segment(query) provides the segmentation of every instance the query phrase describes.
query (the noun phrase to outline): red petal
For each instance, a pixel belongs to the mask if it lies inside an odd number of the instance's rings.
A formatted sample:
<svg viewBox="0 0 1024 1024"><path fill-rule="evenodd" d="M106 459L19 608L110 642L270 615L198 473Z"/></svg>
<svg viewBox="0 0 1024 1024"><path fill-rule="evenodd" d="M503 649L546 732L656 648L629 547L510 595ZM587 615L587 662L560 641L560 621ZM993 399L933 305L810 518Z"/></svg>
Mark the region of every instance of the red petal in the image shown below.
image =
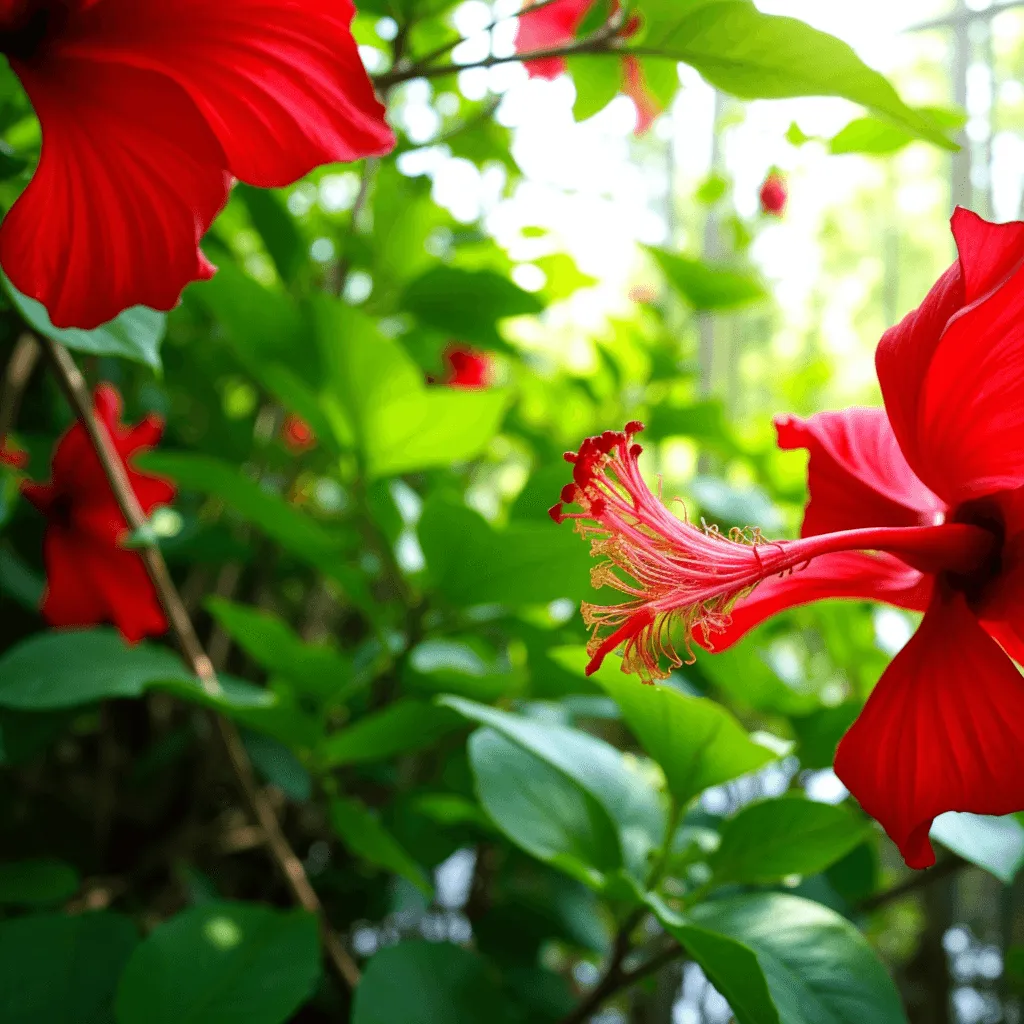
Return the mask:
<svg viewBox="0 0 1024 1024"><path fill-rule="evenodd" d="M135 644L145 637L162 635L167 629L167 621L139 553L116 548L89 547L81 561L81 571L90 577L90 584L101 597L106 609L104 620L114 624L127 642Z"/></svg>
<svg viewBox="0 0 1024 1024"><path fill-rule="evenodd" d="M73 51L100 60L114 60L161 72L184 88L207 120L227 156L227 167L237 178L262 187L289 185L319 165L389 153L395 141L361 60L349 26L355 13L351 0L168 0L158 3L135 0L108 0L92 7L81 21Z"/></svg>
<svg viewBox="0 0 1024 1024"><path fill-rule="evenodd" d="M97 590L86 567L90 544L81 540L73 532L51 525L44 534L43 551L47 582L41 609L43 616L50 625L59 628L78 628L99 624L107 619L107 610L104 598Z"/></svg>
<svg viewBox="0 0 1024 1024"><path fill-rule="evenodd" d="M593 6L594 0L555 0L551 3L519 18L515 47L517 54L559 47L573 40L589 9ZM565 58L556 57L529 61L524 64L531 76L549 79L558 78L566 69Z"/></svg>
<svg viewBox="0 0 1024 1024"><path fill-rule="evenodd" d="M841 552L819 556L804 567L784 576L766 579L757 585L750 595L738 601L732 611L729 624L721 631L704 637L698 632L694 637L711 652L721 651L735 643L751 630L779 612L820 600L838 598L880 601L910 610L922 611L928 606L933 580L890 555L855 552Z"/></svg>
<svg viewBox="0 0 1024 1024"><path fill-rule="evenodd" d="M908 462L924 482L950 504L1024 483L1024 224L994 225L960 209L952 220L961 261L945 274L918 310L884 335L875 358L887 409Z"/></svg>
<svg viewBox="0 0 1024 1024"><path fill-rule="evenodd" d="M637 110L637 123L634 135L641 136L645 134L662 111L660 106L648 90L642 67L638 59L632 56L628 56L623 59L623 92L632 99Z"/></svg>
<svg viewBox="0 0 1024 1024"><path fill-rule="evenodd" d="M34 177L0 227L0 261L17 288L45 304L55 325L94 328L129 307L140 304L166 310L175 306L186 283L209 276L212 270L196 245L227 197L223 150L188 97L166 78L141 70L62 57L42 67L15 65L39 116L43 133L42 157Z"/></svg>
<svg viewBox="0 0 1024 1024"><path fill-rule="evenodd" d="M951 810L997 815L1024 809L1024 775L1018 769L1024 734L1024 679L1001 649L980 626L960 594L937 595L916 634L886 670L858 719L837 747L835 772L867 811L882 824L912 868L933 865L935 857L927 834L936 815Z"/></svg>
<svg viewBox="0 0 1024 1024"><path fill-rule="evenodd" d="M842 530L881 526L917 526L938 523L945 506L914 474L905 460L884 409L853 408L843 411L817 414L805 420L792 416L776 418L779 447L786 450L805 448L809 450L808 483L810 497L800 534L808 536Z"/></svg>

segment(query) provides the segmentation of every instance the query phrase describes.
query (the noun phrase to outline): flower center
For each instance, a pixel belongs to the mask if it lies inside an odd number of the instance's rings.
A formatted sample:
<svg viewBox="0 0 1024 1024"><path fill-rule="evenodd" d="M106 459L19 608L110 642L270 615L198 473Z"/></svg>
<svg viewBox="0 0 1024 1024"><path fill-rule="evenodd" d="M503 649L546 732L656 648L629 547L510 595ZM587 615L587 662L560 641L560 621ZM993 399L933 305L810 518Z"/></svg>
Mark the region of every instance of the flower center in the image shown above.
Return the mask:
<svg viewBox="0 0 1024 1024"><path fill-rule="evenodd" d="M962 503L946 522L964 524L985 530L993 539L989 552L977 566L966 572L946 571L941 578L953 589L964 594L970 606L975 607L981 602L988 588L1002 572L1004 547L1006 531L1004 515L998 503L989 497Z"/></svg>
<svg viewBox="0 0 1024 1024"><path fill-rule="evenodd" d="M15 0L12 9L10 4L5 5L0 1L0 12L7 6L9 10L0 18L0 52L12 60L28 63L38 59L45 51L47 42L60 32L66 23L69 15L70 0Z"/></svg>

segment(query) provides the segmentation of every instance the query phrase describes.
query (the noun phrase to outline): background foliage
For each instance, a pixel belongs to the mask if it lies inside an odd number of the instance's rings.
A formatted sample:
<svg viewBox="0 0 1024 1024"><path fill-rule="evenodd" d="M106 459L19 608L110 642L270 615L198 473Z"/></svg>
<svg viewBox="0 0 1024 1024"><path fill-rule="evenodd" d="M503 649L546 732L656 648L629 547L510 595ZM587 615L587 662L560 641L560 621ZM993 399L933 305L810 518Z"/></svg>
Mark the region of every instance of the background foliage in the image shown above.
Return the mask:
<svg viewBox="0 0 1024 1024"><path fill-rule="evenodd" d="M716 88L710 172L695 180L670 168L665 233L633 253L629 302L582 270L550 225L518 224L513 235L442 188L441 167L459 167L500 200L522 196L526 181L502 102L514 6L427 0L364 0L355 30L401 137L394 158L326 170L281 193L239 187L205 243L220 272L167 317L141 308L94 332L54 332L43 309L6 285L0 351L6 361L28 327L75 350L91 381L112 380L126 395L128 419L156 410L169 422L164 444L139 463L178 482L180 498L137 542L159 543L223 682L211 698L166 645L127 646L109 629L51 634L40 623L42 522L17 495L17 472L0 465L0 815L0 1018L5 1024L350 1021L354 1024L730 1021L746 1024L886 1024L951 1021L949 953L973 954L984 1015L961 1020L1012 1019L1024 970L1019 946L1003 956L954 925L950 881L956 873L978 911L976 934L1007 949L1016 929L1007 892L1024 857L1022 822L952 814L935 824L948 855L931 874L907 879L883 833L848 800L829 770L835 746L909 626L901 614L837 602L788 613L717 658L702 658L655 690L622 675L614 659L588 681L577 605L590 591L587 545L545 515L568 476L562 453L588 434L643 418L647 468L699 518L783 534L796 530L804 498L800 457L775 453L768 415L867 397L870 365L847 375L826 331L853 266L868 267L846 312L862 351L919 297L949 256L939 219L911 224L894 215L895 185L949 200L942 174L963 119L947 90L942 56L912 70L926 102L910 106L847 46L797 20L764 16L748 0L636 0L644 27L630 40L657 103L684 125L699 76ZM867 185L858 204L805 214L816 219L817 274L801 284L805 321L795 317L786 282L803 271L755 258L765 219L735 203L739 187L722 149L743 125L746 99L839 95L848 125L829 137L792 124L786 152L827 151L836 167L856 153ZM246 750L337 934L363 973L353 990L324 967L316 920L291 904L213 738L210 709L241 727ZM620 14L598 1L570 55L576 118L620 116L622 74L606 29ZM11 203L38 155L38 127L9 75L0 93L0 198ZM38 480L70 415L50 375L31 376L15 432ZM447 386L452 344L486 355L492 380L480 390ZM665 132L629 143L636 167L662 167ZM600 320L583 329L566 311L593 306ZM1021 50L1005 42L995 57L1013 72ZM802 218L796 168L792 217Z"/></svg>

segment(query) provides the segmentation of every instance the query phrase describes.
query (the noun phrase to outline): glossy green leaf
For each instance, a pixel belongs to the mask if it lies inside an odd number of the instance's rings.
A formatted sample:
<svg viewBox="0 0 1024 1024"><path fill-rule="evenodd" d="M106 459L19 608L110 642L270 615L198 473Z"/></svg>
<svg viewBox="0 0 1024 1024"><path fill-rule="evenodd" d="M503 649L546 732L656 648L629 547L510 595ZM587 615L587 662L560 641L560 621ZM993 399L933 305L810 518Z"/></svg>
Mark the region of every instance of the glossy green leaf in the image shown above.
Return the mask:
<svg viewBox="0 0 1024 1024"><path fill-rule="evenodd" d="M592 563L588 547L569 529L559 529L548 519L535 522L514 522L500 530L494 529L476 512L448 500L437 498L426 502L419 526L419 535L431 580L449 601L460 606L494 603L512 606L545 603L561 598L583 599L591 594L590 571Z"/></svg>
<svg viewBox="0 0 1024 1024"><path fill-rule="evenodd" d="M53 904L70 898L78 890L79 878L77 871L65 862L49 858L0 864L0 904L6 905L23 906Z"/></svg>
<svg viewBox="0 0 1024 1024"><path fill-rule="evenodd" d="M73 350L89 355L117 356L145 364L156 370L161 368L160 349L166 330L166 315L145 307L135 307L125 311L112 321L92 330L60 329L54 327L43 305L17 291L6 276L0 273L0 284L15 307L27 324L39 333Z"/></svg>
<svg viewBox="0 0 1024 1024"><path fill-rule="evenodd" d="M114 1024L114 997L119 977L138 941L136 929L128 919L111 913L90 913L76 916L50 914L13 918L0 923L0 1021L9 1024Z"/></svg>
<svg viewBox="0 0 1024 1024"><path fill-rule="evenodd" d="M329 737L323 744L319 752L319 758L326 767L375 761L418 750L431 745L460 726L460 718L451 710L430 702L407 698L395 701L382 710L365 716Z"/></svg>
<svg viewBox="0 0 1024 1024"><path fill-rule="evenodd" d="M602 806L616 826L621 844L623 865L639 880L645 879L651 853L663 843L666 825L664 810L657 794L643 774L628 763L620 752L605 742L581 731L520 716L455 697L444 698L445 704L471 720L494 729L572 780Z"/></svg>
<svg viewBox="0 0 1024 1024"><path fill-rule="evenodd" d="M809 875L824 870L861 844L872 832L872 826L843 807L814 802L796 795L750 804L722 825L720 845L709 861L717 881L769 884L791 875Z"/></svg>
<svg viewBox="0 0 1024 1024"><path fill-rule="evenodd" d="M616 701L626 721L647 753L662 766L671 794L682 807L700 792L755 770L775 759L777 755L765 747L752 741L737 720L723 707L707 699L687 696L669 685L644 686L634 677L624 675L618 662L608 660L591 678ZM565 649L554 653L554 657L568 668L582 670L587 654L582 649Z"/></svg>
<svg viewBox="0 0 1024 1024"><path fill-rule="evenodd" d="M908 130L947 149L955 148L933 119L907 106L884 76L864 64L849 45L798 20L761 13L750 0L642 0L646 31L641 47L692 65L711 85L744 99L808 96L836 96L846 98L894 121Z"/></svg>
<svg viewBox="0 0 1024 1024"><path fill-rule="evenodd" d="M350 660L331 643L307 644L280 618L267 611L246 606L221 598L214 597L207 600L206 607L222 627L247 654L272 673L293 682L306 694L320 701L342 700L353 687L353 670Z"/></svg>
<svg viewBox="0 0 1024 1024"><path fill-rule="evenodd" d="M168 650L149 644L127 645L117 633L108 629L37 634L16 645L0 657L0 707L37 711L76 707L103 699L140 697L150 686L167 689L182 697L229 711L233 707L265 706L274 702L268 693L243 681L224 676L220 695L205 695L199 681L187 671L180 659Z"/></svg>
<svg viewBox="0 0 1024 1024"><path fill-rule="evenodd" d="M476 953L451 944L412 941L381 950L368 963L355 996L351 1024L483 1024L505 1020L504 1002L493 973Z"/></svg>
<svg viewBox="0 0 1024 1024"><path fill-rule="evenodd" d="M930 832L930 837L958 855L987 871L1006 884L1010 884L1024 864L1024 824L1014 815L998 817L978 815L965 812L948 812L936 818Z"/></svg>
<svg viewBox="0 0 1024 1024"><path fill-rule="evenodd" d="M794 1024L907 1024L895 985L864 937L844 918L817 903L794 896L770 893L739 896L705 903L692 910L688 922L737 941L754 952L781 1022ZM750 1017L738 1024L761 1024L762 1018Z"/></svg>
<svg viewBox="0 0 1024 1024"><path fill-rule="evenodd" d="M646 247L664 274L669 284L695 311L702 312L730 310L767 299L767 293L761 281L753 274L719 266L652 247Z"/></svg>
<svg viewBox="0 0 1024 1024"><path fill-rule="evenodd" d="M504 342L498 328L499 322L505 318L541 313L543 305L537 297L521 289L506 277L487 270L473 270L437 265L409 284L400 302L401 307L425 325L463 343L501 346Z"/></svg>
<svg viewBox="0 0 1024 1024"><path fill-rule="evenodd" d="M358 800L347 798L336 798L331 801L329 812L331 825L335 833L348 849L363 860L401 876L407 879L428 897L432 896L433 888L423 869L385 827L377 816Z"/></svg>
<svg viewBox="0 0 1024 1024"><path fill-rule="evenodd" d="M469 391L427 386L422 372L396 342L381 335L375 324L362 314L339 303L321 299L316 305L318 339L330 364L328 411L333 407L340 437L351 431L370 478L380 478L466 460L480 454L498 430L509 399L501 390Z"/></svg>
<svg viewBox="0 0 1024 1024"><path fill-rule="evenodd" d="M850 122L829 141L830 152L835 155L854 154L885 156L895 153L914 141L915 135L902 127L877 117L863 117ZM921 112L943 128L952 131L961 129L966 119L962 113L944 108L923 108Z"/></svg>
<svg viewBox="0 0 1024 1024"><path fill-rule="evenodd" d="M302 911L281 912L255 904L213 903L194 907L161 924L135 950L121 978L116 1001L117 1024L259 1024L283 1024L311 994L321 972L316 920Z"/></svg>
<svg viewBox="0 0 1024 1024"><path fill-rule="evenodd" d="M285 744L271 737L257 733L247 732L243 737L244 745L254 768L269 783L276 786L293 801L308 801L312 794L312 780L306 768Z"/></svg>
<svg viewBox="0 0 1024 1024"><path fill-rule="evenodd" d="M469 738L469 752L478 798L491 820L515 844L532 856L561 870L592 887L602 888L610 875L623 867L621 847L615 823L605 808L581 786L549 763L491 729L480 729Z"/></svg>

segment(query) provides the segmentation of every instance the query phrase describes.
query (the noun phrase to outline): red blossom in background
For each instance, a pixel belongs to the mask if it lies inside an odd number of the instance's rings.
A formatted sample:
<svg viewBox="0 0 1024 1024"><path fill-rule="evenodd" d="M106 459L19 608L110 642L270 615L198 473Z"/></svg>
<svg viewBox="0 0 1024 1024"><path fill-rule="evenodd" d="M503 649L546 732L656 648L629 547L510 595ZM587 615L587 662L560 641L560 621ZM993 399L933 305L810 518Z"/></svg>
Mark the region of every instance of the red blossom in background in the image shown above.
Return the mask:
<svg viewBox="0 0 1024 1024"><path fill-rule="evenodd" d="M8 438L4 438L0 443L0 463L4 464L16 470L22 470L26 469L29 463L29 458L28 453L23 450Z"/></svg>
<svg viewBox="0 0 1024 1024"><path fill-rule="evenodd" d="M759 197L762 214L780 217L784 214L788 199L788 191L785 180L778 172L773 171L765 179L759 191Z"/></svg>
<svg viewBox="0 0 1024 1024"><path fill-rule="evenodd" d="M489 356L468 346L457 344L450 344L445 348L443 356L447 369L444 382L447 386L464 389L484 389L490 386L492 381L492 364Z"/></svg>
<svg viewBox="0 0 1024 1024"><path fill-rule="evenodd" d="M214 269L197 245L226 200L232 177L264 188L288 185L320 165L387 153L395 143L349 30L355 9L349 0L71 0L0 0L0 47L30 97L43 129L42 155L34 178L0 226L0 263L19 290L45 304L55 325L93 328L135 304L170 310L189 281L210 278Z"/></svg>
<svg viewBox="0 0 1024 1024"><path fill-rule="evenodd" d="M619 645L624 649L624 667L650 681L692 655L692 643L719 651L776 612L822 598L866 598L925 613L920 628L889 666L836 753L835 772L867 811L881 822L912 868L935 863L928 835L933 818L949 809L999 815L1024 809L1024 775L1017 769L1024 742L1024 680L1012 659L1024 664L1024 223L992 225L961 209L951 222L960 256L917 309L883 336L875 358L886 409L858 409L776 421L781 448L807 448L809 499L800 540L765 541L756 530L725 537L677 518L648 489L638 470L637 424L587 440L572 454L574 482L563 490L562 502L579 504L581 512L551 511L557 521L572 517L604 562L594 568L594 582L626 593L622 604L584 607L585 620L593 627L591 671Z"/></svg>
<svg viewBox="0 0 1024 1024"><path fill-rule="evenodd" d="M315 448L317 443L315 433L306 421L294 414L288 414L284 420L281 430L281 436L286 446L294 453L301 453Z"/></svg>
<svg viewBox="0 0 1024 1024"><path fill-rule="evenodd" d="M555 1L519 17L515 46L518 54L550 49L571 43L596 0L553 0ZM622 60L623 93L633 100L637 110L636 135L643 135L662 111L647 88L640 62L634 57L627 55ZM567 71L567 63L564 57L547 57L524 62L530 76L554 80ZM632 18L624 27L621 34L625 39L635 33L640 25L638 19Z"/></svg>
<svg viewBox="0 0 1024 1024"><path fill-rule="evenodd" d="M47 582L41 612L51 626L75 628L111 621L128 642L135 643L146 636L164 634L168 624L139 553L120 547L129 529L83 426L76 422L57 443L52 462L52 482L46 485L27 483L21 487L26 498L48 519L43 545ZM149 514L157 506L171 502L176 490L169 481L134 470L127 461L136 452L155 446L164 428L161 419L151 415L131 429L120 422L121 397L111 385L102 385L95 391L95 411L113 440L143 511Z"/></svg>

